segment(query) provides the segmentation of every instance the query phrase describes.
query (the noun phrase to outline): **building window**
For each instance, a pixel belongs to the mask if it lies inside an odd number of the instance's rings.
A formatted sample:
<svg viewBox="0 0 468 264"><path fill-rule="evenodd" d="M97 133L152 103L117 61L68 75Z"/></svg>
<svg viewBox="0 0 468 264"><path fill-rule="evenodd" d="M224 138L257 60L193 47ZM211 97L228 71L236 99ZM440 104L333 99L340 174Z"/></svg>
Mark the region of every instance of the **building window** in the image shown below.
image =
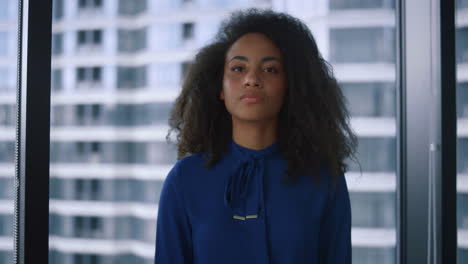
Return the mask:
<svg viewBox="0 0 468 264"><path fill-rule="evenodd" d="M15 124L16 118L16 105L8 104L0 104L0 125L3 126L11 126Z"/></svg>
<svg viewBox="0 0 468 264"><path fill-rule="evenodd" d="M75 110L76 110L75 114L76 118L76 125L101 125L102 123L103 111L103 106L99 104L77 104Z"/></svg>
<svg viewBox="0 0 468 264"><path fill-rule="evenodd" d="M147 44L147 28L143 28L139 29L129 29L131 30L123 29L118 29L118 52L135 52L140 51L145 49Z"/></svg>
<svg viewBox="0 0 468 264"><path fill-rule="evenodd" d="M53 0L53 18L54 20L58 20L62 18L63 18L64 10L63 0Z"/></svg>
<svg viewBox="0 0 468 264"><path fill-rule="evenodd" d="M352 219L352 227L377 228L396 228L395 199L395 192L350 192L350 198L353 212L355 213Z"/></svg>
<svg viewBox="0 0 468 264"><path fill-rule="evenodd" d="M8 32L7 32L3 31L5 32L0 32L0 56L5 57L9 55L8 50L8 42L9 44L8 37L9 36Z"/></svg>
<svg viewBox="0 0 468 264"><path fill-rule="evenodd" d="M58 91L63 89L63 82L62 69L52 69L51 74L51 87L53 91Z"/></svg>
<svg viewBox="0 0 468 264"><path fill-rule="evenodd" d="M182 28L182 34L183 40L189 40L193 39L194 35L194 23L183 23Z"/></svg>
<svg viewBox="0 0 468 264"><path fill-rule="evenodd" d="M9 5L14 3L15 2L8 1L2 0L4 1L0 1L0 19L4 20L8 19L9 15L11 15L11 12L9 12ZM2 263L1 261L1 257L0 259L0 263ZM1 250L0 252L1 254ZM7 263L6 261L5 263Z"/></svg>
<svg viewBox="0 0 468 264"><path fill-rule="evenodd" d="M463 174L468 174L468 138L464 137L458 137L457 140L457 172Z"/></svg>
<svg viewBox="0 0 468 264"><path fill-rule="evenodd" d="M13 216L8 214L0 214L0 237L5 237L14 235L13 234Z"/></svg>
<svg viewBox="0 0 468 264"><path fill-rule="evenodd" d="M461 28L457 28L456 31L456 55L457 63L464 63L468 62L468 27L465 27Z"/></svg>
<svg viewBox="0 0 468 264"><path fill-rule="evenodd" d="M344 83L340 84L342 91L349 103L349 109L353 117L361 116L370 117L394 117L396 113L395 88L394 83L384 83L377 82L373 83Z"/></svg>
<svg viewBox="0 0 468 264"><path fill-rule="evenodd" d="M394 63L396 58L395 54L395 33L394 28L370 27L364 28L335 28L330 30L330 61L334 63Z"/></svg>
<svg viewBox="0 0 468 264"><path fill-rule="evenodd" d="M73 264L99 264L104 263L102 257L97 255L91 254L74 254L73 257Z"/></svg>
<svg viewBox="0 0 468 264"><path fill-rule="evenodd" d="M100 50L100 49L102 45L102 30L94 29L96 30L81 30L77 31L77 44L78 52L90 52Z"/></svg>
<svg viewBox="0 0 468 264"><path fill-rule="evenodd" d="M467 203L468 205L468 193L460 193L460 192L456 195L458 196L457 209L457 218L458 228L461 229L467 229L468 231L468 209L466 205Z"/></svg>
<svg viewBox="0 0 468 264"><path fill-rule="evenodd" d="M103 219L99 217L93 216L75 216L74 219L74 227L75 231L74 235L77 237L88 238L102 238L103 232L102 233L103 228L103 224L102 223Z"/></svg>
<svg viewBox="0 0 468 264"><path fill-rule="evenodd" d="M79 9L92 9L101 8L103 4L103 1L101 0L79 0L78 5Z"/></svg>
<svg viewBox="0 0 468 264"><path fill-rule="evenodd" d="M381 8L389 8L394 9L395 7L395 0L330 0L329 4L331 10L355 9L360 9Z"/></svg>
<svg viewBox="0 0 468 264"><path fill-rule="evenodd" d="M468 118L468 82L464 82L462 83L458 83L457 86L457 94L456 99L457 97L457 117L460 118Z"/></svg>
<svg viewBox="0 0 468 264"><path fill-rule="evenodd" d="M56 33L52 34L52 55L61 55L63 52L63 33Z"/></svg>
<svg viewBox="0 0 468 264"><path fill-rule="evenodd" d="M191 64L193 63L189 62L183 62L181 65L181 80L184 80L186 76Z"/></svg>
<svg viewBox="0 0 468 264"><path fill-rule="evenodd" d="M117 88L122 89L126 89L141 88L147 86L146 66L130 67L119 66L117 69Z"/></svg>
<svg viewBox="0 0 468 264"><path fill-rule="evenodd" d="M468 8L468 0L457 0L456 3L456 8L459 9ZM459 263L461 263L460 261Z"/></svg>
<svg viewBox="0 0 468 264"><path fill-rule="evenodd" d="M91 88L102 85L101 84L102 78L101 67L95 66L93 67L78 67L76 71L77 81L77 87L80 88Z"/></svg>
<svg viewBox="0 0 468 264"><path fill-rule="evenodd" d="M395 255L396 256L395 248L393 247L388 248L384 247L380 248L376 247L359 247L353 246L352 253L352 262L362 264L374 264L378 262L380 264L392 264L396 263Z"/></svg>
<svg viewBox="0 0 468 264"><path fill-rule="evenodd" d="M14 155L11 155L11 153L15 153L15 142L13 141L0 141L0 163L13 163L14 161Z"/></svg>
<svg viewBox="0 0 468 264"><path fill-rule="evenodd" d="M102 184L102 180L94 179L76 179L75 182L75 194L74 198L77 200L98 200L101 198ZM91 152L94 153L99 152L100 147L100 143L96 142L92 142L91 145Z"/></svg>
<svg viewBox="0 0 468 264"><path fill-rule="evenodd" d="M147 0L119 0L118 9L119 16L120 15L127 16L131 16L138 15L146 11L147 9Z"/></svg>
<svg viewBox="0 0 468 264"><path fill-rule="evenodd" d="M1 81L0 82L0 92L5 91L5 92L11 89L13 91L16 87L12 86L10 82L10 75L11 77L10 71L10 67L1 67L0 65L0 80L3 80Z"/></svg>
<svg viewBox="0 0 468 264"><path fill-rule="evenodd" d="M394 137L359 137L358 140L359 141L356 156L360 162L362 166L362 170L368 172L396 172L396 145ZM347 165L348 163L351 171L359 171L360 169L359 165L352 161L347 158Z"/></svg>
<svg viewBox="0 0 468 264"><path fill-rule="evenodd" d="M94 121L99 121L102 115L102 105L98 104L92 104L91 107L91 112L92 120Z"/></svg>

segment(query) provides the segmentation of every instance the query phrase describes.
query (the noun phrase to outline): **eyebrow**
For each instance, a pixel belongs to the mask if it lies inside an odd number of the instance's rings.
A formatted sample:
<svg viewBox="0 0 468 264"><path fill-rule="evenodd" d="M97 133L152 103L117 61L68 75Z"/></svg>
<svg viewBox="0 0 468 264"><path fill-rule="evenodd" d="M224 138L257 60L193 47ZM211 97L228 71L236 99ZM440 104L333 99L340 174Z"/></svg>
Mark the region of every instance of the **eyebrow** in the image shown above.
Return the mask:
<svg viewBox="0 0 468 264"><path fill-rule="evenodd" d="M278 58L271 56L266 56L268 57L263 57L261 60L261 62L263 62L275 60L279 62L281 62ZM244 61L248 61L247 62L249 61L247 57L243 56L236 56L232 57L229 61L229 62L235 59L236 59Z"/></svg>

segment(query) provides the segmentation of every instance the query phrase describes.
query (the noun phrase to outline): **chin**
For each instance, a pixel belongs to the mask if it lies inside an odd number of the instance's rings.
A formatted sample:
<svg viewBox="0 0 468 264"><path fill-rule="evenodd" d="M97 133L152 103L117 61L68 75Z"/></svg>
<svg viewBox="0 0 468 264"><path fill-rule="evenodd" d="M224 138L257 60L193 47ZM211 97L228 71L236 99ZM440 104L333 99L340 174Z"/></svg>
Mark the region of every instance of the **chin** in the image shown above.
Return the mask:
<svg viewBox="0 0 468 264"><path fill-rule="evenodd" d="M267 121L272 119L271 116L267 115L266 115L251 113L251 114L236 115L236 119L240 121L253 122L262 122Z"/></svg>

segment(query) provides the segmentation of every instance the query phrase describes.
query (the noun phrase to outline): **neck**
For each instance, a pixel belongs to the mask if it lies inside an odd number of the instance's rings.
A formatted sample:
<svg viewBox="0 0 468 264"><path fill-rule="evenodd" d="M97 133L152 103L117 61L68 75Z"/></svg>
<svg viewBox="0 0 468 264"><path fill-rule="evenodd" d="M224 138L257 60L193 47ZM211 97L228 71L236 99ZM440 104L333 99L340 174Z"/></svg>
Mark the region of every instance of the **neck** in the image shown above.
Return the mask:
<svg viewBox="0 0 468 264"><path fill-rule="evenodd" d="M249 121L235 120L233 117L232 126L233 130L232 131L233 140L239 145L248 148L256 150L262 149L271 145L276 142L277 138L277 119L266 121L259 122L259 121L251 122L253 121Z"/></svg>

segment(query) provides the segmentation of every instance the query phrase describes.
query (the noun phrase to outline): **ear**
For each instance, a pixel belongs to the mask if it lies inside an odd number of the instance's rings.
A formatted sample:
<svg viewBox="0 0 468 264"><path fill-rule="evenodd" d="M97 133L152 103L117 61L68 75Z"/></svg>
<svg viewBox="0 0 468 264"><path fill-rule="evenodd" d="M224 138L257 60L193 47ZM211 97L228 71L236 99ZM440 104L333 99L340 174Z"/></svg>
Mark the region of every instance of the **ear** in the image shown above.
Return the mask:
<svg viewBox="0 0 468 264"><path fill-rule="evenodd" d="M222 89L219 95L219 98L222 100L224 100L224 92Z"/></svg>

